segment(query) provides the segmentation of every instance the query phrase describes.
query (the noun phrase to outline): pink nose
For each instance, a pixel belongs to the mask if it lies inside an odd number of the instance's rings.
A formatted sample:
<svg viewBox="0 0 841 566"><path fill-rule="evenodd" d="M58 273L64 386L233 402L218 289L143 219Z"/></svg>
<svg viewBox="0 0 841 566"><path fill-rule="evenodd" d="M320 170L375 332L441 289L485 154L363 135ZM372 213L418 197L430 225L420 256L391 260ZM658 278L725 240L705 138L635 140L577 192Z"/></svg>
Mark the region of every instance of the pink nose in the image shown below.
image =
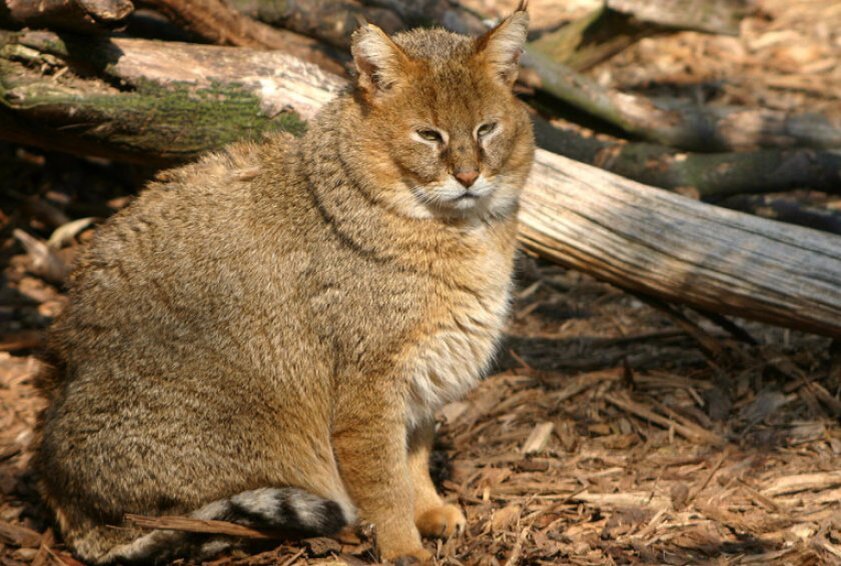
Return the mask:
<svg viewBox="0 0 841 566"><path fill-rule="evenodd" d="M475 170L469 170L465 171L460 171L455 173L454 176L465 188L468 188L474 184L479 175L479 172Z"/></svg>

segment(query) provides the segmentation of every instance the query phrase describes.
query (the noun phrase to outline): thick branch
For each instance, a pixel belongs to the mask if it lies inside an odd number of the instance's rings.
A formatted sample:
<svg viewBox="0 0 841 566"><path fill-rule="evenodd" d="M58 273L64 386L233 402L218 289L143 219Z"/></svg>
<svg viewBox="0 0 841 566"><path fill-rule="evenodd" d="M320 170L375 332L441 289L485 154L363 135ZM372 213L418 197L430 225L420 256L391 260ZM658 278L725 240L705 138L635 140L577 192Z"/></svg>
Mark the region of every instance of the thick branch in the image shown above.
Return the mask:
<svg viewBox="0 0 841 566"><path fill-rule="evenodd" d="M810 188L832 193L841 193L841 151L829 151L806 149L771 149L743 152L719 153L686 153L666 146L644 143L621 143L583 136L572 130L557 128L538 118L534 124L537 141L542 148L652 186L670 189L692 188L703 200L715 200L736 194L780 192L800 188Z"/></svg>
<svg viewBox="0 0 841 566"><path fill-rule="evenodd" d="M643 185L539 149L537 160L523 198L521 214L521 239L526 247L550 259L623 287L668 300L730 315L740 316L841 338L841 237L767 220L716 207Z"/></svg>
<svg viewBox="0 0 841 566"><path fill-rule="evenodd" d="M841 126L817 115L791 115L778 111L725 107L705 107L659 103L645 97L626 94L603 88L594 81L556 62L527 45L524 64L530 68L522 77L532 86L543 90L570 105L584 111L643 139L664 145L695 151L724 151L753 149L761 147L806 147L826 149L841 147Z"/></svg>
<svg viewBox="0 0 841 566"><path fill-rule="evenodd" d="M305 2L293 0L229 0L232 6L244 14L273 26L282 27L320 40L344 50L349 46L351 33L364 21L376 24L389 33L417 26L429 26L438 25L459 33L477 35L487 30L480 17L451 0L412 0L408 1L374 0L360 2L356 0L309 0Z"/></svg>

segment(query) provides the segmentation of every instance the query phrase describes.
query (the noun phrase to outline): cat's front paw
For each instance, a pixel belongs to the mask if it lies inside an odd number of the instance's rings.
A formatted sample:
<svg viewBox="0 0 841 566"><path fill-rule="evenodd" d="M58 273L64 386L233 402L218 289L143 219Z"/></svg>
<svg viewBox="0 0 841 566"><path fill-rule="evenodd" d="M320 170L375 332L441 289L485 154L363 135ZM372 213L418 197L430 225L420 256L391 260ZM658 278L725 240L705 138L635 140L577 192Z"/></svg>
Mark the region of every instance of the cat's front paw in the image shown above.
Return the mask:
<svg viewBox="0 0 841 566"><path fill-rule="evenodd" d="M416 521L416 525L421 534L427 537L449 537L463 530L466 525L466 520L461 510L458 506L451 504L448 504L430 509L421 514Z"/></svg>

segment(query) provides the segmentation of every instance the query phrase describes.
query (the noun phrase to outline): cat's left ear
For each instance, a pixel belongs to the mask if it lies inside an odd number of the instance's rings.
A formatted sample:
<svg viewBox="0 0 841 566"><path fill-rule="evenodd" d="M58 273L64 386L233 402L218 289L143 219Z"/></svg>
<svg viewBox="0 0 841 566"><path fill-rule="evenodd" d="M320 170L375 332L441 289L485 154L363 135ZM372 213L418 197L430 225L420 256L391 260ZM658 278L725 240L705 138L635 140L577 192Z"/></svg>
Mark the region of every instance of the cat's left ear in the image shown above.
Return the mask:
<svg viewBox="0 0 841 566"><path fill-rule="evenodd" d="M526 41L529 21L529 17L526 11L527 1L521 1L517 11L480 37L476 41L476 57L489 67L490 71L500 78L506 85L512 86L517 77L519 61Z"/></svg>

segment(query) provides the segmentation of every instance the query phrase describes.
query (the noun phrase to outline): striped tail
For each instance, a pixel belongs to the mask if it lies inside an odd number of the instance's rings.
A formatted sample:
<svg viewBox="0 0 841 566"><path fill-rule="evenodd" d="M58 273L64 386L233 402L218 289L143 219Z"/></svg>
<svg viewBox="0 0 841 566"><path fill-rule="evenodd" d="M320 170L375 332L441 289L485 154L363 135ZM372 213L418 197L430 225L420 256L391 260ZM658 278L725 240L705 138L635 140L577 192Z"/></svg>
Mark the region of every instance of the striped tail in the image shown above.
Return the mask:
<svg viewBox="0 0 841 566"><path fill-rule="evenodd" d="M301 538L335 534L352 521L354 517L348 517L339 504L296 488L264 488L243 492L226 499L215 501L204 506L189 516L205 520L223 520L258 529L272 530L287 535ZM160 563L188 555L200 559L208 558L232 546L233 541L230 537L218 536L207 537L193 533L165 530L155 530L132 541L115 547L95 561L100 564L121 563L139 564Z"/></svg>

